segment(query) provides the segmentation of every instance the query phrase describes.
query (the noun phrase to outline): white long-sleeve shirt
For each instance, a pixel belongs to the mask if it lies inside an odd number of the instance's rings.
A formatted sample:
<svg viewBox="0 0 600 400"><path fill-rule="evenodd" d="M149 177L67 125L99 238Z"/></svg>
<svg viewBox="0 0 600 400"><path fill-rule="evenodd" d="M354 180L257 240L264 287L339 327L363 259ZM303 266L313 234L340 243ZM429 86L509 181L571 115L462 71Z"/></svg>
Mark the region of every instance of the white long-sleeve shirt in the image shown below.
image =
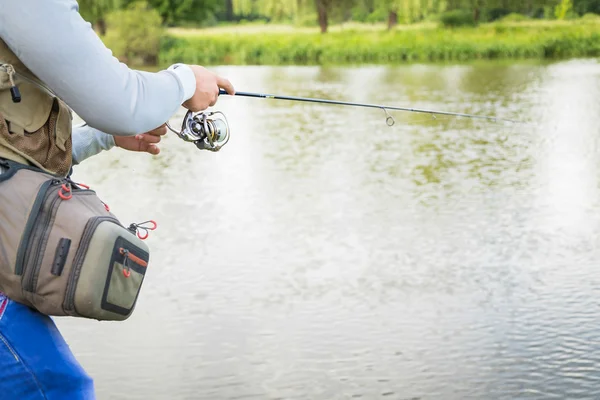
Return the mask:
<svg viewBox="0 0 600 400"><path fill-rule="evenodd" d="M74 163L78 163L90 156L114 146L113 136L135 135L149 131L167 122L183 103L194 94L196 83L192 70L186 65L176 64L163 71L154 73L130 69L113 56L94 31L91 25L80 16L77 0L0 0L0 37L29 69L38 77L88 125L73 126L73 153Z"/></svg>

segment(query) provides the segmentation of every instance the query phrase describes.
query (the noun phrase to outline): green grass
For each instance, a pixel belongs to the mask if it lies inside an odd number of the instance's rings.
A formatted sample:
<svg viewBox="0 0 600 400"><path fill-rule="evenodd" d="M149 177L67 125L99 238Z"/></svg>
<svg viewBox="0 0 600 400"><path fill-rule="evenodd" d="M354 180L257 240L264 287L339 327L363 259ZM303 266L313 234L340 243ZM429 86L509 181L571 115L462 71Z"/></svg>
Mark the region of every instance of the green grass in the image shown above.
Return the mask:
<svg viewBox="0 0 600 400"><path fill-rule="evenodd" d="M504 22L481 25L475 28L443 29L433 23L417 25L403 26L388 32L383 25L354 24L334 27L326 34L320 34L317 28L295 28L291 26L245 25L218 27L204 30L172 29L163 42L159 61L164 64L179 62L207 65L225 64L282 65L304 65L464 61L484 59L551 59L577 57L592 57L600 55L600 23L595 19L588 18L575 21L540 21Z"/></svg>

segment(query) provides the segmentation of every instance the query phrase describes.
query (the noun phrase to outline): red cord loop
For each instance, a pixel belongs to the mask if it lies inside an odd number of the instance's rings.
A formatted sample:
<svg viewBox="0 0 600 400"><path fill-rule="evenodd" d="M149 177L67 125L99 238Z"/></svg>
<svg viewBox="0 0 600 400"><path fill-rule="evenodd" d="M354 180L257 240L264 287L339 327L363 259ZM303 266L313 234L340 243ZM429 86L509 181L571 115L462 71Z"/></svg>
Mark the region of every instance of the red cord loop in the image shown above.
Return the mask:
<svg viewBox="0 0 600 400"><path fill-rule="evenodd" d="M125 249L121 248L119 250L120 254L124 256L123 266L123 270L122 271L125 278L129 278L131 274L131 272L130 268L128 264L129 257L129 251Z"/></svg>
<svg viewBox="0 0 600 400"><path fill-rule="evenodd" d="M58 194L61 199L64 200L68 200L72 198L72 194L70 184L63 184L59 190ZM65 193L66 191L66 195Z"/></svg>
<svg viewBox="0 0 600 400"><path fill-rule="evenodd" d="M131 274L131 270L129 264L129 260L144 268L148 266L148 263L139 257L130 252L129 250L124 248L119 249L120 254L124 256L123 267L123 275L127 278L129 278Z"/></svg>

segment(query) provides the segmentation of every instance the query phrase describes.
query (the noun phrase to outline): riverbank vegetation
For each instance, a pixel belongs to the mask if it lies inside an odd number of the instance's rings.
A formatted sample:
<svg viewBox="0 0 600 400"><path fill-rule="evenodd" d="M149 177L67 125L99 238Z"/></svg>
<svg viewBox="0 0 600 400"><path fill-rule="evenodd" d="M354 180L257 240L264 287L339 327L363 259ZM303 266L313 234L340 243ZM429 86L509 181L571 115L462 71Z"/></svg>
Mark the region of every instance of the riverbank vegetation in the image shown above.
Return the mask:
<svg viewBox="0 0 600 400"><path fill-rule="evenodd" d="M123 0L79 0L82 14L95 28L117 57L131 64L158 65L180 62L205 64L274 64L385 63L420 61L430 62L480 59L517 58L551 59L555 58L600 56L600 0L149 0L145 1Z"/></svg>
<svg viewBox="0 0 600 400"><path fill-rule="evenodd" d="M483 25L477 28L461 28L449 30L430 25L424 25L407 29L384 30L366 29L360 26L332 31L327 35L311 32L295 32L282 29L267 30L261 29L244 31L225 29L216 29L209 32L190 32L179 30L173 31L168 41L163 42L160 59L163 64L178 62L204 64L268 64L273 65L286 64L303 65L416 62L465 61L480 59L552 59L572 57L600 56L600 22L559 23L527 24L502 22Z"/></svg>

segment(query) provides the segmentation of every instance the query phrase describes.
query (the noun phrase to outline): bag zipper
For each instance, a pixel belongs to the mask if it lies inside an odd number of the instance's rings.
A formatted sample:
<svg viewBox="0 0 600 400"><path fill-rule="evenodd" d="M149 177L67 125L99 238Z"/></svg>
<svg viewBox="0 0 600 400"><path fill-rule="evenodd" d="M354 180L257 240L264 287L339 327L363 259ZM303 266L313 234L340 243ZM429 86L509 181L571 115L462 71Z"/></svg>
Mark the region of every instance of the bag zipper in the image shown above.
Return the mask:
<svg viewBox="0 0 600 400"><path fill-rule="evenodd" d="M76 282L79 276L79 271L83 262L87 249L95 231L99 224L105 221L108 221L116 224L124 229L123 225L115 218L111 216L97 216L99 217L94 217L89 220L85 228L76 253L74 258L67 285L67 290L63 307L65 311L75 311L74 306L74 299L76 286Z"/></svg>
<svg viewBox="0 0 600 400"><path fill-rule="evenodd" d="M60 180L56 179L52 179L44 182L39 190L33 205L20 243L16 258L15 273L17 275L22 275L26 256L30 240L31 242L31 234L43 206L46 197L52 185L60 184Z"/></svg>
<svg viewBox="0 0 600 400"><path fill-rule="evenodd" d="M33 292L33 285L36 273L39 268L38 264L43 256L42 247L47 235L47 230L57 207L57 202L59 199L55 185L48 190L43 202L47 207L42 206L35 223L35 226L32 230L28 245L25 251L27 253L23 263L23 271L22 286L25 291ZM55 196L50 202L50 198L54 195Z"/></svg>

